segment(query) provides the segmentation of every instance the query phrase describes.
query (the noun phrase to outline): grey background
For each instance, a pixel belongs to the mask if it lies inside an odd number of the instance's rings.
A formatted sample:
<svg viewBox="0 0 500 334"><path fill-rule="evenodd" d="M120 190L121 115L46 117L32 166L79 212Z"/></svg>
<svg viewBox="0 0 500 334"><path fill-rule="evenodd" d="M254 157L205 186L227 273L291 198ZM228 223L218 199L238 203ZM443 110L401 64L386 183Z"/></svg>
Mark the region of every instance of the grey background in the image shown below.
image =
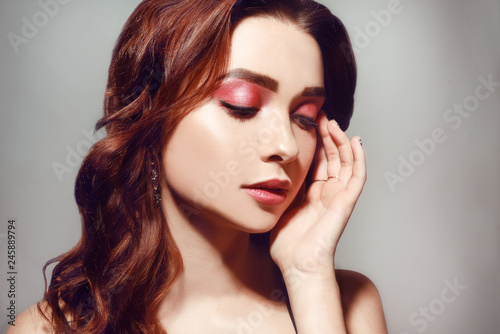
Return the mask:
<svg viewBox="0 0 500 334"><path fill-rule="evenodd" d="M339 267L360 271L373 279L381 293L390 333L497 333L500 326L499 246L500 194L500 86L456 127L444 119L449 108L471 100L482 76L500 82L500 1L400 0L399 11L383 24L377 22L374 14L387 9L394 0L323 0L346 24L357 50L359 74L355 114L348 134L362 136L368 160L369 180L339 246L337 260ZM100 116L108 66L113 45L125 20L139 1L135 0L80 1L61 0L49 16L37 0L0 0L0 157L0 310L0 331L7 327L7 220L14 217L17 222L17 305L18 312L41 298L44 286L41 269L45 262L72 247L80 237L80 221L73 195L73 186L79 163L88 148L93 127ZM35 18L41 27L16 52L8 38L9 32L23 36L24 17L32 23ZM396 174L402 158L419 164L392 188L386 178L388 172ZM415 142L427 140L439 128L446 139L425 155ZM66 166L67 171L58 178L53 168L54 163ZM444 290L455 281L462 287L457 293ZM443 302L442 292L449 302ZM428 318L422 315L428 309Z"/></svg>

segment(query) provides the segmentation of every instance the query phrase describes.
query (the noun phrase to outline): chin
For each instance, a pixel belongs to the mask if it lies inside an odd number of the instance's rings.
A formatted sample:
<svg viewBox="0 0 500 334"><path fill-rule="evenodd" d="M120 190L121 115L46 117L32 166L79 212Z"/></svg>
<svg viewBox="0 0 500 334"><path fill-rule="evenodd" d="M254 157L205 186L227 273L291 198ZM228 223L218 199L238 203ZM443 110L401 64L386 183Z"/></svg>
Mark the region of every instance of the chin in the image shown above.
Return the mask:
<svg viewBox="0 0 500 334"><path fill-rule="evenodd" d="M274 222L267 224L261 224L257 226L255 224L244 229L243 231L250 234L261 234L269 232L276 226L277 222L276 220L275 222Z"/></svg>
<svg viewBox="0 0 500 334"><path fill-rule="evenodd" d="M265 233L269 232L276 226L280 216L267 212L263 212L251 215L248 215L245 217L240 216L235 219L231 219L229 222L233 228L237 229L246 233L254 234Z"/></svg>
<svg viewBox="0 0 500 334"><path fill-rule="evenodd" d="M249 207L245 206L233 207L233 210L228 211L226 206L223 211L213 207L205 207L201 213L203 217L199 217L207 223L211 222L214 224L221 226L225 228L229 228L252 234L265 233L271 231L276 226L284 211L284 208L262 208L257 205L252 205Z"/></svg>

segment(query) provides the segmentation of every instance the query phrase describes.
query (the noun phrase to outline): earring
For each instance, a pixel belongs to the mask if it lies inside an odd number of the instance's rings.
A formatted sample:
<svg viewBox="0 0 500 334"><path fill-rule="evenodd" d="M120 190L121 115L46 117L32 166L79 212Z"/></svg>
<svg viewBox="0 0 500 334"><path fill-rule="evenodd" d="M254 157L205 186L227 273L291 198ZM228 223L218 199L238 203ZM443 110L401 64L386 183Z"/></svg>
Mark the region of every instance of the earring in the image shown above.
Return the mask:
<svg viewBox="0 0 500 334"><path fill-rule="evenodd" d="M151 178L153 187L153 191L156 204L159 208L160 205L161 199L160 187L158 181L158 174L156 166L155 161L154 155L152 155L151 170Z"/></svg>

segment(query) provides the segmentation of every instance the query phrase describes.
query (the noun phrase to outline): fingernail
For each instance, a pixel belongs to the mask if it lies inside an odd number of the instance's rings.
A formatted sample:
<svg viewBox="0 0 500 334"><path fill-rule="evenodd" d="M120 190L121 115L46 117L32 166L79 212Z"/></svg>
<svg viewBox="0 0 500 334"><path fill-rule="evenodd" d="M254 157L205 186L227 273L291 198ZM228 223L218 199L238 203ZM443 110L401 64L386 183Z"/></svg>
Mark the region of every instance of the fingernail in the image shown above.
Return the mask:
<svg viewBox="0 0 500 334"><path fill-rule="evenodd" d="M338 123L333 119L329 121L332 122L335 126L340 127Z"/></svg>
<svg viewBox="0 0 500 334"><path fill-rule="evenodd" d="M358 136L358 139L361 146L363 146L362 140L361 137Z"/></svg>

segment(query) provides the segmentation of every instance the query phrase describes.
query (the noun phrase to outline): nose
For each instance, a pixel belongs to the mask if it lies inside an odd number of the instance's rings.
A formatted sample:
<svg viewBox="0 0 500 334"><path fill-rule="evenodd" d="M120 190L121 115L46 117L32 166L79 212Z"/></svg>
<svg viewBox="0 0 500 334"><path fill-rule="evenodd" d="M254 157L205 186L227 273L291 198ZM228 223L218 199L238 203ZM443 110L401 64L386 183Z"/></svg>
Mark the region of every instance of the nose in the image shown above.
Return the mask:
<svg viewBox="0 0 500 334"><path fill-rule="evenodd" d="M293 132L288 112L284 113L287 117L279 117L275 114L263 128L261 128L261 146L260 151L261 159L266 162L276 161L277 162L287 163L295 160L299 154L299 150L295 136Z"/></svg>

